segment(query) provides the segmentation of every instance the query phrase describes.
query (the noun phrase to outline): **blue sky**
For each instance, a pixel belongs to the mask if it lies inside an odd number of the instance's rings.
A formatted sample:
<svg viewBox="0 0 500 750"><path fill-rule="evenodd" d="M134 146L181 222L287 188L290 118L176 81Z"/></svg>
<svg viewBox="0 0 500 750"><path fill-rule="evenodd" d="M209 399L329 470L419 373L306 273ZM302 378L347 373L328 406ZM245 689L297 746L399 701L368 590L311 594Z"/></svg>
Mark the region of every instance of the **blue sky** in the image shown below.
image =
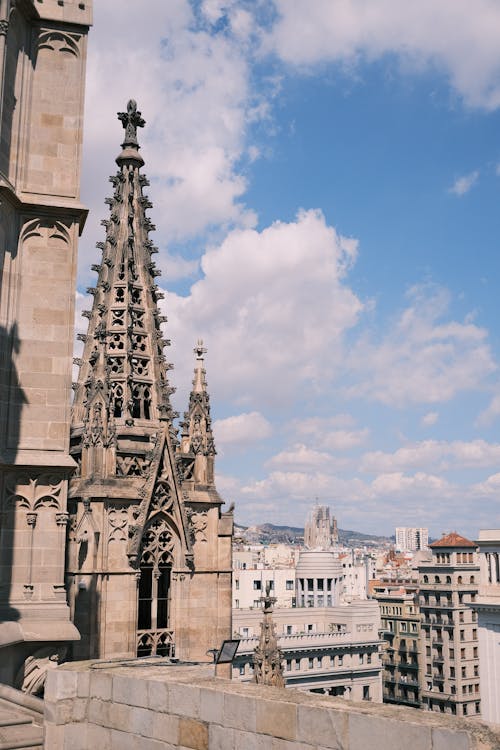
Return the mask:
<svg viewBox="0 0 500 750"><path fill-rule="evenodd" d="M194 342L202 336L208 348L206 363L218 451L218 488L228 502L235 500L238 523L301 523L316 498L332 507L341 527L390 534L396 525L427 525L434 536L454 529L474 538L480 528L497 527L500 489L500 356L498 295L500 232L500 6L491 0L424 0L417 4L401 0L202 0L143 0L141 17L117 0L97 4L89 45L82 197L91 212L80 244L78 309L87 307L84 295L106 212L104 201L122 134L115 114L134 96L148 124L140 134L161 266L172 358L176 408L185 409L192 371Z"/></svg>

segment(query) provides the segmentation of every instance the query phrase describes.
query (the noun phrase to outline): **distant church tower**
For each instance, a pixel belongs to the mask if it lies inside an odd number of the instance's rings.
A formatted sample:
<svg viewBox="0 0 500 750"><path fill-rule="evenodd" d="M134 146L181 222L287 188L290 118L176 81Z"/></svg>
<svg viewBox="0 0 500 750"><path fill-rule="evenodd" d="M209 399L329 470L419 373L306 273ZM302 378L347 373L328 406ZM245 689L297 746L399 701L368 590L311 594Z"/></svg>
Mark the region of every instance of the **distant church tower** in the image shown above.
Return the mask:
<svg viewBox="0 0 500 750"><path fill-rule="evenodd" d="M89 320L75 393L71 433L71 454L79 468L71 481L69 496L70 529L67 580L74 620L81 634L81 642L74 647L74 658L173 654L184 659L206 659L206 651L231 634L231 559L232 513L221 513L222 501L215 489L213 471L214 449L201 346L197 347L195 377L188 410L183 424L182 445L178 445L167 375L170 366L162 353L167 341L163 338L158 300L162 297L154 278L160 274L151 256L157 251L148 235L155 228L144 212L152 206L142 189L149 184L140 170L144 162L138 151L137 128L145 125L134 101L128 102L127 111L118 115L126 131L116 175L110 178L115 193L107 200L111 214L105 222L106 240L98 245L102 250L102 261L93 268L98 274L92 310L85 313Z"/></svg>
<svg viewBox="0 0 500 750"><path fill-rule="evenodd" d="M0 0L0 517L0 681L22 686L25 660L62 657L67 643L80 637L71 622L64 584L64 565L68 479L75 465L69 454L70 403L77 243L88 212L80 201L80 174L87 36L92 17L92 0Z"/></svg>
<svg viewBox="0 0 500 750"><path fill-rule="evenodd" d="M322 505L315 505L306 519L304 533L304 543L307 548L312 549L329 549L338 545L338 531L337 522L335 517L330 518L330 507Z"/></svg>

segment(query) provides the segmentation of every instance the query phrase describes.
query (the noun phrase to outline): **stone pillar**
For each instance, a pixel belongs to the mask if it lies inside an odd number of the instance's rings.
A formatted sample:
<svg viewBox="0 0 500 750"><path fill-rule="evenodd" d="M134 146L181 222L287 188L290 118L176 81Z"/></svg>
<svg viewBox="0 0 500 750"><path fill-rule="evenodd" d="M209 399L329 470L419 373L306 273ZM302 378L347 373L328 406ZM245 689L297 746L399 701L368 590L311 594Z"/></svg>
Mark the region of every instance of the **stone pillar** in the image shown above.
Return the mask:
<svg viewBox="0 0 500 750"><path fill-rule="evenodd" d="M0 525L2 536L0 582L0 681L13 683L26 658L51 641L59 654L61 642L78 639L78 632L70 622L64 589L64 525L61 519L66 515L67 483L75 464L69 455L70 399L77 242L86 217L79 194L87 31L91 22L92 1L54 0L13 2L6 0L0 4L0 65L1 87L0 152L0 414Z"/></svg>

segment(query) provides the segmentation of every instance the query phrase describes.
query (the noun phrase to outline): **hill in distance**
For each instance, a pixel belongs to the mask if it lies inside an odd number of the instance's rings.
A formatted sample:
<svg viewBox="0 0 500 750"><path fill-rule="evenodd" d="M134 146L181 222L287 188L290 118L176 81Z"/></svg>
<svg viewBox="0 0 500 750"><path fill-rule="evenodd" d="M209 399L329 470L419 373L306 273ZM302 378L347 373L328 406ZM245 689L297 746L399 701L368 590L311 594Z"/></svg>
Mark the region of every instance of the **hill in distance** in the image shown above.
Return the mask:
<svg viewBox="0 0 500 750"><path fill-rule="evenodd" d="M243 539L246 543L259 543L264 544L277 543L302 544L304 539L304 528L278 525L266 523L265 524L246 527L241 525L235 524L235 530L238 536ZM356 546L381 546L393 543L394 537L380 536L357 531L338 529L339 541L342 545L355 547Z"/></svg>

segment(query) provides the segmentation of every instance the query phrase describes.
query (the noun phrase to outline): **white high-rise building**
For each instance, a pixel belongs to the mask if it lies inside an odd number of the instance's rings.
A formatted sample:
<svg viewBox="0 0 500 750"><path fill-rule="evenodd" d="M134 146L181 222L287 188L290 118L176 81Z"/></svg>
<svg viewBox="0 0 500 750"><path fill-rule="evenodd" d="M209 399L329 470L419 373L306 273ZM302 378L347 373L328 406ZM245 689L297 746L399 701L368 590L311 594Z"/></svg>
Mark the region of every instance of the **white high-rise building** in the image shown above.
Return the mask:
<svg viewBox="0 0 500 750"><path fill-rule="evenodd" d="M413 551L424 550L428 548L428 528L402 527L396 527L396 549L403 551Z"/></svg>

